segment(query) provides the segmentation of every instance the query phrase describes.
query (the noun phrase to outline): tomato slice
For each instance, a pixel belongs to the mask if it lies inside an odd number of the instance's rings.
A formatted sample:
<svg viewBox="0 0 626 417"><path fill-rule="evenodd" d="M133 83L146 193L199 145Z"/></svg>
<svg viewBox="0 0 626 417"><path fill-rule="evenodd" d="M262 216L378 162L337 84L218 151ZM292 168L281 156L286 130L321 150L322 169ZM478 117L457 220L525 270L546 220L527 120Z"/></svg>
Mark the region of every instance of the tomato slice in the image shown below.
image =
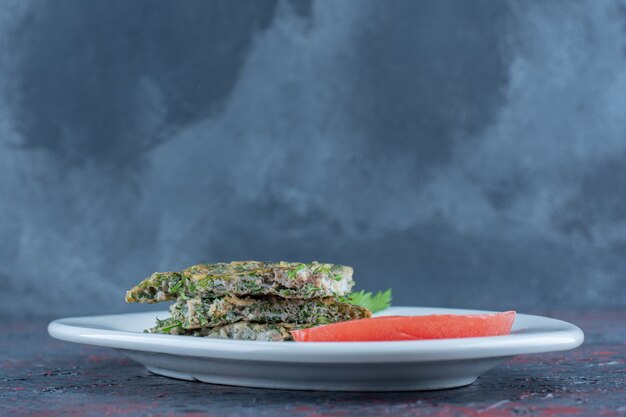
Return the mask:
<svg viewBox="0 0 626 417"><path fill-rule="evenodd" d="M509 334L516 315L514 311L501 312L503 313L458 315L450 314L419 316L386 316L342 322L305 329L290 331L296 342L381 341L418 340L431 339L460 338L505 335Z"/></svg>

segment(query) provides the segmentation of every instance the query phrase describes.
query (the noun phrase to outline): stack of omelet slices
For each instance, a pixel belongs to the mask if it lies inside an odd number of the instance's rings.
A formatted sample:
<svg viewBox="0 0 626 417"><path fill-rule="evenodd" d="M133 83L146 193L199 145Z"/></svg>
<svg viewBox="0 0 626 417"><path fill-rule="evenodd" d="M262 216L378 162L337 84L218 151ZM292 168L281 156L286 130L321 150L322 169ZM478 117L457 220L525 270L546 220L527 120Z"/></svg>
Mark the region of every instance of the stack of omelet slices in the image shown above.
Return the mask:
<svg viewBox="0 0 626 417"><path fill-rule="evenodd" d="M126 301L152 303L168 301L174 301L170 308L171 317L163 320L157 320L156 326L146 331L159 333L245 340L272 341L291 340L291 330L344 321L370 317L371 313L368 309L346 302L344 296L348 295L354 283L352 267L314 262L309 263L244 261L238 262L194 265L179 272L156 272L126 293Z"/></svg>

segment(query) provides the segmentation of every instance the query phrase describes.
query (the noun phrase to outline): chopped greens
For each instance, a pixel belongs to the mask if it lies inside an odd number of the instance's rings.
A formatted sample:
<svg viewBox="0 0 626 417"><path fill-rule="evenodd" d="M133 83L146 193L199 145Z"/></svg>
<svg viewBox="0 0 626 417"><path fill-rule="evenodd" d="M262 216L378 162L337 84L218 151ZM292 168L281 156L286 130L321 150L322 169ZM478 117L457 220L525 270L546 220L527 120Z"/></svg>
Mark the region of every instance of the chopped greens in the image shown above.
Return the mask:
<svg viewBox="0 0 626 417"><path fill-rule="evenodd" d="M211 275L206 275L205 277L198 280L197 279L196 285L199 287L204 288L208 287L209 283L213 280L212 279Z"/></svg>
<svg viewBox="0 0 626 417"><path fill-rule="evenodd" d="M170 287L169 291L173 294L178 294L179 290L182 288L183 284L183 280L181 279L174 285Z"/></svg>
<svg viewBox="0 0 626 417"><path fill-rule="evenodd" d="M157 317L157 326L154 330L160 333L169 333L171 329L178 328L182 328L182 324L180 321L176 321L171 319L159 320ZM169 323L174 323L170 325Z"/></svg>
<svg viewBox="0 0 626 417"><path fill-rule="evenodd" d="M322 264L322 265L318 267L317 272L319 273L326 274L330 274L332 267L332 265L328 264Z"/></svg>
<svg viewBox="0 0 626 417"><path fill-rule="evenodd" d="M287 274L288 278L292 279L295 278L298 272L306 268L306 264L300 264L299 266L292 270Z"/></svg>
<svg viewBox="0 0 626 417"><path fill-rule="evenodd" d="M181 324L180 323L164 327L159 329L159 331L164 332L162 333L167 333L174 328L180 327L182 328Z"/></svg>
<svg viewBox="0 0 626 417"><path fill-rule="evenodd" d="M312 296L313 296L323 291L320 287L307 283L304 288L306 294Z"/></svg>
<svg viewBox="0 0 626 417"><path fill-rule="evenodd" d="M368 292L367 293L363 290L356 292L354 292L345 297L342 297L343 301L347 302L351 304L366 308L370 310L373 313L384 310L391 305L392 295L391 289L387 289L384 293L380 291L375 294Z"/></svg>

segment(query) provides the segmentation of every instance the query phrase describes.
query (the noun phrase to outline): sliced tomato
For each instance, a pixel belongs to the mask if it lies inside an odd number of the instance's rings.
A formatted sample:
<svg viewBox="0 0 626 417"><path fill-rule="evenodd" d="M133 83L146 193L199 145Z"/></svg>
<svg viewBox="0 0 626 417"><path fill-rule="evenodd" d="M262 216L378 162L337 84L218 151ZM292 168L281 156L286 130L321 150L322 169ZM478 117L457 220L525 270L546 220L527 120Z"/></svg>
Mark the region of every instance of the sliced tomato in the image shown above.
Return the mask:
<svg viewBox="0 0 626 417"><path fill-rule="evenodd" d="M378 341L415 340L478 337L504 335L509 334L516 315L514 311L501 312L503 313L459 315L450 314L419 316L386 316L342 322L305 329L291 331L294 340L300 342Z"/></svg>

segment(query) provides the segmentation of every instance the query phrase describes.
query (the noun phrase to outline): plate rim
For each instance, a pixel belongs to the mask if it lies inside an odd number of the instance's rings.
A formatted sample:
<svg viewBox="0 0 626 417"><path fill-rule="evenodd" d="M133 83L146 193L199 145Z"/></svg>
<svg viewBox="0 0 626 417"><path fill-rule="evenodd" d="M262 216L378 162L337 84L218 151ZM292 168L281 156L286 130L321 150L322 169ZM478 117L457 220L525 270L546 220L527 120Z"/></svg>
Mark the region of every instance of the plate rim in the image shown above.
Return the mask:
<svg viewBox="0 0 626 417"><path fill-rule="evenodd" d="M283 363L378 363L425 362L507 357L523 354L544 353L574 349L583 343L584 335L581 329L574 324L548 317L518 313L516 320L538 323L551 330L541 329L534 333L518 333L504 336L408 341L352 342L318 342L296 343L249 341L186 337L143 333L94 327L98 321L114 320L129 316L151 315L155 316L169 314L166 310L145 312L73 317L63 318L52 321L48 326L48 333L54 338L65 341L121 349L173 355L244 361L257 361ZM449 312L455 314L494 313L493 311L431 307L418 307L398 306L387 309L382 315L414 313L439 314ZM431 309L439 312L427 313Z"/></svg>

